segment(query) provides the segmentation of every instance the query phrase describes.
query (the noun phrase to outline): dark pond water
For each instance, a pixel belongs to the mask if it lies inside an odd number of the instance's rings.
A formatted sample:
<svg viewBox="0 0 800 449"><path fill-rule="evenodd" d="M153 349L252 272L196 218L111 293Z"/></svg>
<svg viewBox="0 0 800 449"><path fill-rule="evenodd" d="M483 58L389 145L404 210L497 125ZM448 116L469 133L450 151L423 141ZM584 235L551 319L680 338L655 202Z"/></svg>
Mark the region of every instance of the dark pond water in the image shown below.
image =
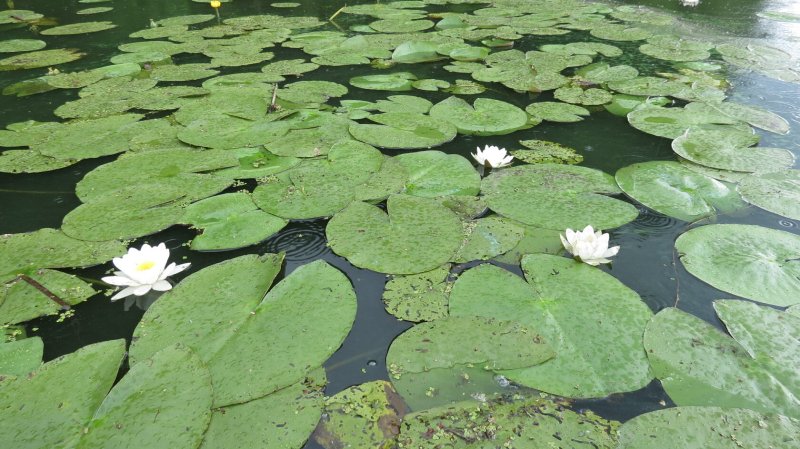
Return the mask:
<svg viewBox="0 0 800 449"><path fill-rule="evenodd" d="M353 283L359 301L356 322L343 346L328 360L328 395L366 381L387 378L384 356L391 341L411 324L397 320L385 312L381 300L386 276L353 266L326 247L324 220L295 222L262 244L236 251L220 253L194 253L182 246L194 233L184 228L173 228L142 240L152 242L166 241L176 257L192 261L192 271L241 254L286 251L285 276L302 264L321 258L344 271ZM680 308L718 325L710 301L732 296L714 289L689 275L677 262L673 249L674 240L693 225L670 218L639 205L640 215L636 221L612 231L612 241L622 247L611 268L602 268L637 292L654 312L677 303ZM465 155L477 146L488 144L513 147L516 140L527 138L550 140L575 148L585 157L584 165L611 173L634 162L674 159L669 140L653 137L629 127L623 118L603 112L593 114L579 126L544 124L510 137L459 137L440 150ZM20 233L47 227L59 228L64 214L81 204L74 193L74 186L89 170L114 158L87 161L58 171L33 175L0 175L0 233ZM628 3L662 8L686 19L686 32L766 38L778 47L796 51L800 43L800 24L767 22L754 16L756 12L769 9L800 12L800 6L793 0L704 0L695 8L682 7L678 0L649 0ZM75 308L75 316L59 324L55 318L44 318L27 324L28 333L44 338L46 359L51 359L97 341L130 337L143 312L139 307L99 295ZM187 1L138 0L134 1L115 0L114 9L97 20L111 20L120 27L91 35L43 37L50 46L75 47L88 54L84 59L60 66L63 72L106 65L129 34L147 26L150 19L209 12L209 5ZM756 74L736 74L732 79L732 100L762 106L789 119L793 130L786 136L764 133L761 145L788 148L800 157L800 142L795 137L800 130L800 86L776 81ZM57 91L21 98L0 96L0 129L10 123L31 119L43 121L59 120L51 113L56 106L76 97L75 92ZM624 420L657 407L660 400L670 401L656 381L642 391L577 404L594 410L605 417ZM753 207L716 218L716 222L755 224L800 234L800 224ZM74 20L74 11L89 6L75 1L13 0L16 9L31 9L67 23ZM222 15L230 16L276 12L265 1L236 0L223 6ZM343 5L338 1L299 0L303 5L289 13L327 18ZM303 79L325 79L346 84L349 78L371 70L370 68L321 69L309 74ZM44 74L45 68L11 72L0 72L0 87ZM496 90L487 94L522 107L530 103L530 97ZM29 29L3 30L2 38L34 37ZM83 276L98 279L109 268L105 266L76 272ZM441 64L430 64L430 78L448 78ZM535 44L559 42L559 37L537 39ZM434 93L429 99L436 103L447 95ZM517 48L532 47L535 42L523 40ZM375 92L374 98L385 98L385 92ZM279 58L282 50L274 49Z"/></svg>

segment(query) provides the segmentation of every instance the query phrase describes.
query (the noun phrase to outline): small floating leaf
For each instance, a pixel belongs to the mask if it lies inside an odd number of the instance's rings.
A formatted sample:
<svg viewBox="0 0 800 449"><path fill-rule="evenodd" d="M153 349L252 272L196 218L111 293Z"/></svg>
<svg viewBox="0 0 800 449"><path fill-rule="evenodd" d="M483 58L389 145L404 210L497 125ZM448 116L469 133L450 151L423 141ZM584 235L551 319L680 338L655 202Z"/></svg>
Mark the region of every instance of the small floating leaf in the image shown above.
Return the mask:
<svg viewBox="0 0 800 449"><path fill-rule="evenodd" d="M427 272L403 276L395 276L387 282L382 297L387 312L400 319L413 322L430 321L444 317L448 315L448 308L449 284L447 280L449 273L449 264Z"/></svg>
<svg viewBox="0 0 800 449"><path fill-rule="evenodd" d="M110 21L101 21L99 22L84 22L58 26L41 31L41 35L66 35L83 34L97 32L115 28L118 26Z"/></svg>
<svg viewBox="0 0 800 449"><path fill-rule="evenodd" d="M46 43L44 41L33 39L11 39L0 41L0 53L5 53L28 52L39 50L46 47Z"/></svg>

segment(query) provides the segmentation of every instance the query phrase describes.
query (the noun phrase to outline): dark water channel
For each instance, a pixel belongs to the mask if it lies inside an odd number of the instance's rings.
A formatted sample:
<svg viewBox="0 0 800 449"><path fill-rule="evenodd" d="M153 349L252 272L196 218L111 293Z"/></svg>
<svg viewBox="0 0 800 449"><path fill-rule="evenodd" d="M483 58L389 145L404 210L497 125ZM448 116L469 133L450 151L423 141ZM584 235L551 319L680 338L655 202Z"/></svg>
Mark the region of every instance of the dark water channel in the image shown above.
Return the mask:
<svg viewBox="0 0 800 449"><path fill-rule="evenodd" d="M344 344L327 362L329 384L326 392L331 395L349 386L387 377L384 360L387 347L396 336L411 325L385 313L381 299L386 275L355 267L326 248L324 220L296 221L262 244L235 251L204 253L189 251L184 245L195 232L175 227L140 241L167 242L176 260L184 258L192 262L192 271L241 254L286 251L285 276L302 264L321 258L345 272L352 282L358 297L357 321ZM714 289L686 273L676 259L673 248L675 238L695 224L672 219L639 205L639 219L612 231L611 241L622 248L612 267L602 268L638 293L654 312L677 303L680 308L718 325L711 301L733 296ZM512 136L482 137L460 136L439 150L466 155L477 146L489 144L514 148L519 139L553 140L576 149L585 157L583 165L613 173L619 168L637 162L674 159L669 140L653 137L629 127L624 118L597 111L578 126L545 123ZM74 11L91 6L114 6L114 11L97 16L85 16L79 20L111 20L119 27L90 35L37 37L25 28L2 31L1 38L36 38L48 41L48 48L75 47L88 54L84 59L60 66L63 72L106 65L120 43L129 41L128 34L148 26L149 20L211 11L207 4L184 1L143 0L81 5L75 1L14 0L15 9L31 9L67 23L76 21ZM0 234L32 231L46 227L59 228L64 215L81 203L74 194L75 183L96 166L111 161L114 157L86 161L55 172L26 175L0 175ZM685 19L687 23L721 35L757 37L774 41L774 45L797 53L800 46L800 24L767 22L754 15L765 8L800 13L793 0L704 0L695 8L681 7L679 0L645 0L632 2L671 11ZM54 316L27 323L28 334L42 336L47 360L99 341L120 338L129 339L144 311L100 295L76 307L74 316L59 324ZM786 137L762 132L762 146L789 148L800 158L800 86L775 81L757 74L733 75L731 100L761 106L787 118L793 129ZM0 128L22 120L59 121L51 112L59 105L78 96L75 92L62 90L20 98L0 96ZM658 401L670 401L656 380L645 389L600 400L579 402L576 406L591 408L605 417L623 420L661 406ZM729 215L719 215L715 222L755 224L800 234L800 224L752 207ZM223 4L222 15L234 16L276 12L266 1L236 0ZM310 15L325 19L342 6L340 1L299 0L304 6L286 11L293 15ZM372 70L361 66L354 68L320 68L302 79L324 79L346 84L349 78ZM45 74L46 69L0 72L0 87ZM484 94L524 107L534 98L504 90ZM517 48L529 49L544 43L559 42L558 36L524 40ZM111 264L74 272L90 278L100 278ZM447 78L442 64L431 63L429 78ZM298 50L274 48L277 60L285 54L306 57ZM346 97L370 100L386 97L386 92L374 92L374 98L352 92ZM435 103L448 95L436 92L428 98ZM570 40L584 36L574 32ZM350 0L348 4L370 2Z"/></svg>

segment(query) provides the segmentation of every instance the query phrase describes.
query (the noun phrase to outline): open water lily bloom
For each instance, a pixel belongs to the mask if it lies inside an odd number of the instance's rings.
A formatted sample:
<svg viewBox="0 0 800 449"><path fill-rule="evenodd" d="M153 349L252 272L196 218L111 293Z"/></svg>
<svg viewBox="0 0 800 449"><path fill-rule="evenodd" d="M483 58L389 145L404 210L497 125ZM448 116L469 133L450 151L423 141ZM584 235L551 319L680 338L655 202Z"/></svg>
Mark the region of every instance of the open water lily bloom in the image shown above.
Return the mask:
<svg viewBox="0 0 800 449"><path fill-rule="evenodd" d="M481 165L486 167L497 168L504 167L510 164L513 160L513 156L507 154L507 151L496 146L492 146L486 145L483 151L478 147L476 153L471 153L472 157Z"/></svg>
<svg viewBox="0 0 800 449"><path fill-rule="evenodd" d="M589 225L582 231L574 231L571 229L566 229L565 236L560 234L561 241L565 249L571 253L577 260L595 266L604 263L611 263L610 258L617 254L619 250L619 246L608 248L609 234L596 231Z"/></svg>
<svg viewBox="0 0 800 449"><path fill-rule="evenodd" d="M102 277L102 281L112 285L125 287L112 297L112 301L132 295L143 296L151 290L162 291L169 291L172 287L167 278L188 268L190 263L177 265L173 262L166 266L170 253L163 242L157 246L143 245L141 249L129 248L128 253L121 257L114 258L113 263L119 271L115 271L113 276Z"/></svg>

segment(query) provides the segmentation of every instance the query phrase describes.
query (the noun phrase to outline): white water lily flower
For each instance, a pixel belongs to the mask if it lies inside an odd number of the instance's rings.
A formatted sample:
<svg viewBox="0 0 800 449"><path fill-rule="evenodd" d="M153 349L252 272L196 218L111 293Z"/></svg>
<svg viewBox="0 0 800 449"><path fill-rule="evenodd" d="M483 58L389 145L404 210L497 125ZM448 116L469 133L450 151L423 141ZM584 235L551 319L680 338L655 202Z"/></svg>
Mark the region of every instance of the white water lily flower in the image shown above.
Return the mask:
<svg viewBox="0 0 800 449"><path fill-rule="evenodd" d="M483 151L477 146L477 153L471 153L472 157L481 165L486 167L497 168L503 167L508 165L513 161L513 156L507 154L506 150L493 146L486 145Z"/></svg>
<svg viewBox="0 0 800 449"><path fill-rule="evenodd" d="M560 237L564 248L572 254L574 258L590 265L596 266L602 263L609 263L612 261L608 258L617 254L620 247L616 246L611 248L608 247L609 239L609 234L596 231L589 225L582 231L574 231L571 229L566 229L566 239L563 234Z"/></svg>
<svg viewBox="0 0 800 449"><path fill-rule="evenodd" d="M110 299L113 301L126 297L132 294L138 296L146 295L150 290L163 291L171 290L172 285L165 279L188 268L190 263L176 265L174 262L167 266L170 253L163 242L154 247L144 243L141 249L129 248L127 255L113 259L113 264L120 270L114 272L114 276L103 277L102 281L112 285L125 287Z"/></svg>

